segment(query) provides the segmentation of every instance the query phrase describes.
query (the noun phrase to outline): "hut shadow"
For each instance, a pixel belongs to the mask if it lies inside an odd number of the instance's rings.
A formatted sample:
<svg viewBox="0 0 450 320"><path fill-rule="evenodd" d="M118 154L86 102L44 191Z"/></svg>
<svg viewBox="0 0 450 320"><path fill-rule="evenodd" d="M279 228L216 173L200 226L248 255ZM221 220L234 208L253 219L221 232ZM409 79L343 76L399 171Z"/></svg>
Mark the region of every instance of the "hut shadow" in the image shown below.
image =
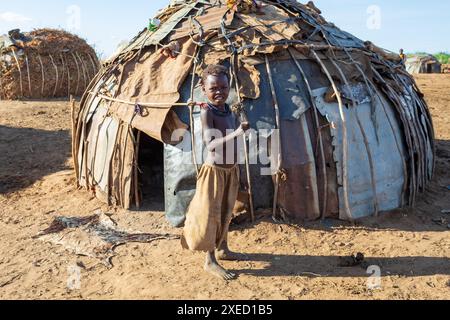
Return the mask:
<svg viewBox="0 0 450 320"><path fill-rule="evenodd" d="M293 276L305 276L314 278L319 277L369 277L373 272L368 273L369 267L373 266L378 267L381 272L381 276L403 276L412 277L442 275L450 275L450 258L426 257L408 257L386 258L367 258L360 266L346 267L339 266L340 258L336 256L314 256L263 254L247 254L249 262L261 262L266 264L262 269L250 269L232 270L238 274L258 277Z"/></svg>
<svg viewBox="0 0 450 320"><path fill-rule="evenodd" d="M71 140L69 130L55 131L48 131L30 128L17 128L0 125L0 194L8 194L28 187L40 179L50 174L70 169L65 162L71 157Z"/></svg>
<svg viewBox="0 0 450 320"><path fill-rule="evenodd" d="M336 219L327 219L314 221L289 223L274 222L269 214L260 215L253 224L248 217L244 223L231 223L230 231L241 231L253 228L262 223L267 223L283 226L289 226L290 229L299 228L307 230L314 230L326 232L334 232L337 230L358 230L370 232L390 231L419 232L449 232L447 224L450 223L450 216L447 214L441 214L440 211L426 213L413 211L404 209L394 211L381 214L378 218L372 217L360 219L353 222L349 222Z"/></svg>
<svg viewBox="0 0 450 320"><path fill-rule="evenodd" d="M133 207L130 211L137 212L149 212L147 211L154 212L164 212L165 210L164 196L151 196L149 197L145 197L140 207L140 208Z"/></svg>

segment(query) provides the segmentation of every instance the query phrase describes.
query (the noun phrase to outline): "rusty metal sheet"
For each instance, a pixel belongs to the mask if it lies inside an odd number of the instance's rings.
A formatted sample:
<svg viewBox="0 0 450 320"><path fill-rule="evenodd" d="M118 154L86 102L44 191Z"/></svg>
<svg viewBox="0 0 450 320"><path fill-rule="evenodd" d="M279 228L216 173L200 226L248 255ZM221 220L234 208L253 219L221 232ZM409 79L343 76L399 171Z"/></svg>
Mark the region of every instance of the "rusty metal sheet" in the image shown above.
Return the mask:
<svg viewBox="0 0 450 320"><path fill-rule="evenodd" d="M288 217L296 221L305 219L309 220L313 220L320 217L319 199L316 172L316 168L315 159L307 122L304 114L301 119L293 121L287 120L283 120L281 126L281 139L283 154L283 168L286 172L288 179L280 184L280 192L278 202L279 207L283 210Z"/></svg>
<svg viewBox="0 0 450 320"><path fill-rule="evenodd" d="M204 13L195 17L195 19L201 27L203 32L214 29L219 29L221 24L222 19L225 17L225 25L230 25L232 22L234 17L234 13L230 12L227 14L228 9L225 5L220 7L214 7L205 9ZM171 41L185 37L189 36L191 33L196 34L199 32L198 25L194 23L189 19L184 19L172 32L168 38L170 42Z"/></svg>

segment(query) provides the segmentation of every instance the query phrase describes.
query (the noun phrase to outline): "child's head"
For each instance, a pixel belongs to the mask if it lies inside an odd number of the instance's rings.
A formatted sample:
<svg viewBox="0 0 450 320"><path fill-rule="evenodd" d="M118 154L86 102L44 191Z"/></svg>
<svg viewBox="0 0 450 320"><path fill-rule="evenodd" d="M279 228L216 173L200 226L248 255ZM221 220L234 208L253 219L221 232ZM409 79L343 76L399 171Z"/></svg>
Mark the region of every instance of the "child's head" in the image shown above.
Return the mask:
<svg viewBox="0 0 450 320"><path fill-rule="evenodd" d="M217 106L223 106L228 98L230 90L230 77L227 70L224 66L216 65L209 65L203 72L202 78L201 82L203 91L207 98L208 98L209 102Z"/></svg>

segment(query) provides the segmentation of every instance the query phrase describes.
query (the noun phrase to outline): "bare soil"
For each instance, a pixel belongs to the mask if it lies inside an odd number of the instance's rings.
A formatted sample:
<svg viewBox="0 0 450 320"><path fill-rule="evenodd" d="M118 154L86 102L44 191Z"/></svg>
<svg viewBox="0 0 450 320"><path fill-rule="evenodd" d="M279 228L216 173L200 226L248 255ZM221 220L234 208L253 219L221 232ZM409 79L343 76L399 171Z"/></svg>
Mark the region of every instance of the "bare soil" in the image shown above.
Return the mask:
<svg viewBox="0 0 450 320"><path fill-rule="evenodd" d="M111 214L119 226L139 232L180 234L181 230L171 228L165 220L163 212L144 211L127 211L106 207L85 190L77 190L71 157L70 106L64 101L0 102L0 299L450 299L450 231L447 226L450 216L441 212L450 209L450 130L450 75L423 75L416 78L425 95L434 118L437 143L437 167L434 181L425 194L421 195L416 208L383 214L379 219L371 218L360 220L355 225L333 220L321 221L298 226L287 226L273 223L269 217L261 215L255 224L246 223L232 228L230 243L232 249L248 254L250 262L228 262L223 265L239 274L238 281L226 282L213 278L202 271L204 255L183 251L178 241L164 240L148 244L130 243L117 248L112 269L108 269L95 259L76 256L60 246L33 239L38 232L48 227L56 216L85 217L99 209ZM364 266L340 267L340 256L349 256L358 252L364 253L366 260ZM367 272L368 265L377 265L381 271L381 289L370 290L367 285L370 276ZM81 288L72 290L67 285L72 276L70 270L75 264L81 267Z"/></svg>

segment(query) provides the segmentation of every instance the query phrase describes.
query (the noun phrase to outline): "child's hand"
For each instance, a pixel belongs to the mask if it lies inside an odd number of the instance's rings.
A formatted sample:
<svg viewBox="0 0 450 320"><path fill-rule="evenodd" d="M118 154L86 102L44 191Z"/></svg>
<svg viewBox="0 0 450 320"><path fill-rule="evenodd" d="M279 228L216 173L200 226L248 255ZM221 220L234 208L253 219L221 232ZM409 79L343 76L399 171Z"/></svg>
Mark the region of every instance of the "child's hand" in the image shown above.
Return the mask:
<svg viewBox="0 0 450 320"><path fill-rule="evenodd" d="M249 122L242 122L240 126L241 129L245 132L249 130L250 129L250 125Z"/></svg>

